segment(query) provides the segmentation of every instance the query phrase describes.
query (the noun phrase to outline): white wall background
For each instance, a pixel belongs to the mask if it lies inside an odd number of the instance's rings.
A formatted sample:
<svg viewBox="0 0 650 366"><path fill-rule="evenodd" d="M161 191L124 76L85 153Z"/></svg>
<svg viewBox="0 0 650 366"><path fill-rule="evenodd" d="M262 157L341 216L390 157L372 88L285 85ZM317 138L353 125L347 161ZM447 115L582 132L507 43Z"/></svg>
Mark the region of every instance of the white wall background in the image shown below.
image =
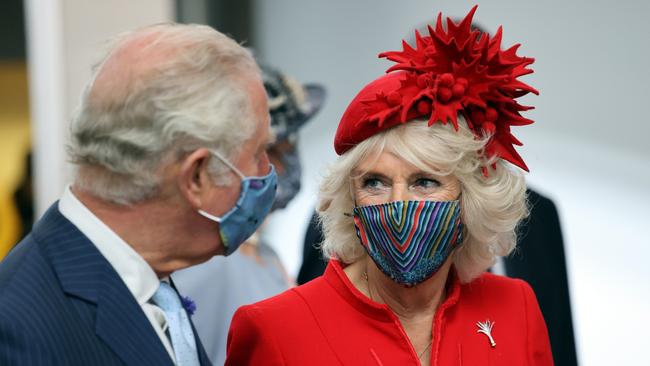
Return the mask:
<svg viewBox="0 0 650 366"><path fill-rule="evenodd" d="M166 21L172 21L175 17L173 0L112 0L108 1L86 0L25 0L26 26L29 74L34 156L36 210L38 217L60 196L70 179L71 167L66 161L64 144L67 139L68 123L79 101L83 88L91 76L91 66L98 62L105 51L106 41L117 34L141 26Z"/></svg>
<svg viewBox="0 0 650 366"><path fill-rule="evenodd" d="M515 129L514 134L526 144L520 150L530 169L529 184L556 201L564 230L579 360L582 365L634 365L647 364L650 341L647 330L650 325L650 236L648 232L650 199L650 122L647 116L647 99L650 95L650 77L647 64L650 57L648 21L650 1L576 1L483 0L474 19L488 30L494 31L499 24L504 25L504 46L522 42L519 54L536 58L535 73L525 79L541 91L541 95L528 97L523 101L538 108L527 115L536 120L534 125ZM268 1L258 0L255 6L256 41L260 56L300 80L322 82L330 94L324 111L301 132L300 148L304 167L304 190L285 211L274 216L266 234L286 263L291 274L296 274L300 264L303 236L316 199L317 184L325 166L335 158L332 145L337 123L348 103L362 86L382 73L390 63L375 57L381 51L399 49L401 39L409 35L414 26L434 18L438 11L454 17L463 17L475 2L416 0L399 2L386 0L331 0L327 1L281 0Z"/></svg>

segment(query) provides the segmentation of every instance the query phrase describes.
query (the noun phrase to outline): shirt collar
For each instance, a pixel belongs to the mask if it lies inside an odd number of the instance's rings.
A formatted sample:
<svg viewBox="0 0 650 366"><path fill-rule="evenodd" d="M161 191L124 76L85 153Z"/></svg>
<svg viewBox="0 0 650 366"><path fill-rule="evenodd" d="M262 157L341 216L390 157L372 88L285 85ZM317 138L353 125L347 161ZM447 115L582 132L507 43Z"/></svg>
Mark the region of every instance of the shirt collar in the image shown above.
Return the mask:
<svg viewBox="0 0 650 366"><path fill-rule="evenodd" d="M115 270L135 298L141 306L149 300L159 286L159 279L151 267L132 247L121 238L88 209L72 192L69 185L65 190L58 204L59 211L89 239Z"/></svg>

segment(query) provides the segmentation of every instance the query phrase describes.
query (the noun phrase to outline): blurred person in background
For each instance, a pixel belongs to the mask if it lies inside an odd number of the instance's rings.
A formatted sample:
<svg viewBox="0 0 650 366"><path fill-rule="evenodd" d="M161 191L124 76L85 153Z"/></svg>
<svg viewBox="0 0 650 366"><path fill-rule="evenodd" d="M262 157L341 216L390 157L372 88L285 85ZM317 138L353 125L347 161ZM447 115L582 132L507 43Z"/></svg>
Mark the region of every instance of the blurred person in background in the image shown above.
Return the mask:
<svg viewBox="0 0 650 366"><path fill-rule="evenodd" d="M553 201L530 187L525 191L530 211L528 218L522 221L518 228L517 246L510 255L498 258L491 271L496 274L522 279L530 284L536 295L547 326L555 364L570 366L577 364L571 308L564 245L558 212ZM310 220L303 243L303 261L296 280L300 286L322 275L327 267L327 262L320 248L324 240L321 226L316 212ZM427 33L427 25L418 27L420 33ZM473 23L472 28L485 33L483 28ZM415 39L411 35L406 42L415 45Z"/></svg>
<svg viewBox="0 0 650 366"><path fill-rule="evenodd" d="M270 209L275 195L276 175L265 150L272 139L267 100L259 69L249 52L231 39L209 27L196 25L160 24L134 30L118 37L88 83L70 130L69 156L77 168L73 183L34 226L33 230L0 264L0 365L211 365L189 317L193 304L178 294L168 276L175 271L206 261L216 255L229 255L257 229Z"/></svg>
<svg viewBox="0 0 650 366"><path fill-rule="evenodd" d="M330 260L324 275L276 297L240 308L234 315L228 339L227 365L459 365L553 365L546 326L532 289L523 281L485 273L498 256L509 255L516 243L516 225L528 215L523 174L507 163L528 170L513 146L520 144L510 132L510 127L531 124L520 113L531 108L519 104L515 99L537 91L517 78L529 73L532 59L516 55L516 47L502 50L500 29L494 36L470 29L475 8L458 24L448 19L444 27L441 16L423 37L417 33L415 45L403 44L403 51L386 52L379 55L397 63L384 75L364 87L351 102L340 121L333 145L340 158L330 167L321 185L318 210L324 231L323 251Z"/></svg>
<svg viewBox="0 0 650 366"><path fill-rule="evenodd" d="M208 355L215 365L221 365L225 362L227 334L232 316L237 308L278 294L293 286L295 282L289 278L277 254L263 239L263 235L258 231L246 241L236 253L227 257L216 257L203 264L174 273L173 278L180 292L189 297L196 303L197 310L193 316L199 334ZM317 113L324 100L325 92L321 86L313 84L302 85L292 78L269 66L261 65L263 79L267 94L272 128L276 141L268 147L268 156L278 173L278 188L272 211L285 208L300 190L302 169L297 147L299 129Z"/></svg>
<svg viewBox="0 0 650 366"><path fill-rule="evenodd" d="M3 42L3 48L0 52L0 155L2 162L0 169L0 262L11 249L31 228L33 214L31 204L31 192L30 159L29 152L31 145L31 135L27 67L24 61L24 53L15 49L17 43L11 42ZM7 22L8 18L23 15L2 7L0 11L0 22L3 26L3 40L7 41L18 38L17 31L24 25L21 23Z"/></svg>

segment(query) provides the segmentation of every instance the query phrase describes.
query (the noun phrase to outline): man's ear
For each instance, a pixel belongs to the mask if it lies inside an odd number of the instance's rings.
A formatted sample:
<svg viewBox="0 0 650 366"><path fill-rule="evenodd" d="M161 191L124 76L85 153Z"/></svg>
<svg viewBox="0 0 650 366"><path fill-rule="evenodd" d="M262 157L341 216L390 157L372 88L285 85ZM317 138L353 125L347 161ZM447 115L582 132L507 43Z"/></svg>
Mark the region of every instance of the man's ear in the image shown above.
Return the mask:
<svg viewBox="0 0 650 366"><path fill-rule="evenodd" d="M202 199L207 193L212 184L211 178L208 173L208 165L212 155L208 149L204 148L200 148L185 157L181 162L178 177L178 184L181 194L190 204L193 208L198 209L202 207Z"/></svg>

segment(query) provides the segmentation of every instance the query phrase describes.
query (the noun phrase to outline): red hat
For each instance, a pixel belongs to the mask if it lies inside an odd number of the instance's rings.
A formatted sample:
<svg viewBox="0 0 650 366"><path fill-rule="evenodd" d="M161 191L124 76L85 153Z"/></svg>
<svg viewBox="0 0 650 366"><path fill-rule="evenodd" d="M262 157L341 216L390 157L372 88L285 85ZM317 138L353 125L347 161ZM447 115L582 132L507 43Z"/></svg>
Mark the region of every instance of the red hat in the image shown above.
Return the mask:
<svg viewBox="0 0 650 366"><path fill-rule="evenodd" d="M429 26L429 36L422 36L416 31L416 48L412 47L403 40L403 51L384 52L379 55L397 63L387 70L387 74L373 81L362 89L352 101L343 115L337 130L334 143L336 152L340 155L369 137L402 123L426 116L430 124L451 122L458 129L457 117L459 113L463 115L469 127L477 137L491 135L485 149L486 156L498 156L527 171L527 166L512 145L522 145L510 132L510 127L531 124L532 120L523 117L519 114L534 107L520 105L515 99L531 92L538 95L538 91L516 78L534 72L526 67L533 63L535 59L516 56L518 44L505 50L501 49L502 30L500 26L494 36L472 29L471 24L477 5L458 25L447 17L447 31L442 27L442 14L438 15L435 29Z"/></svg>

